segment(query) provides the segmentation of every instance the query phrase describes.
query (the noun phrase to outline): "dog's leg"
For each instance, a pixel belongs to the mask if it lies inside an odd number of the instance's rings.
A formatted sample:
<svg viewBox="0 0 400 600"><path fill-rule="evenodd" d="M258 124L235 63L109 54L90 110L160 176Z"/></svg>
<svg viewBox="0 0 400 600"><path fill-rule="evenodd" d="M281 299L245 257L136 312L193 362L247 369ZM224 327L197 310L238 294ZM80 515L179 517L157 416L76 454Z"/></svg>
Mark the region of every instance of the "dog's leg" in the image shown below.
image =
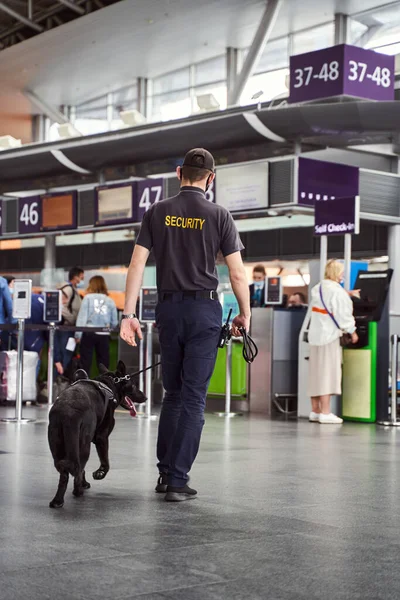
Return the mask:
<svg viewBox="0 0 400 600"><path fill-rule="evenodd" d="M108 454L109 448L108 433L106 437L97 438L95 442L96 448L100 461L100 466L93 474L93 478L96 480L101 480L105 478L110 468Z"/></svg>
<svg viewBox="0 0 400 600"><path fill-rule="evenodd" d="M67 471L63 470L60 474L59 483L57 491L55 496L49 504L50 508L61 508L64 504L64 498L68 483L69 475Z"/></svg>
<svg viewBox="0 0 400 600"><path fill-rule="evenodd" d="M85 483L87 483L85 479L85 467L90 455L90 439L85 441L84 445L81 449L80 456L80 461L81 469L77 476L74 479L74 485L73 494L75 497L79 497L83 495L84 491L88 487L85 487Z"/></svg>
<svg viewBox="0 0 400 600"><path fill-rule="evenodd" d="M86 480L85 471L83 471L82 476L82 487L85 489L89 489L91 488L91 484Z"/></svg>

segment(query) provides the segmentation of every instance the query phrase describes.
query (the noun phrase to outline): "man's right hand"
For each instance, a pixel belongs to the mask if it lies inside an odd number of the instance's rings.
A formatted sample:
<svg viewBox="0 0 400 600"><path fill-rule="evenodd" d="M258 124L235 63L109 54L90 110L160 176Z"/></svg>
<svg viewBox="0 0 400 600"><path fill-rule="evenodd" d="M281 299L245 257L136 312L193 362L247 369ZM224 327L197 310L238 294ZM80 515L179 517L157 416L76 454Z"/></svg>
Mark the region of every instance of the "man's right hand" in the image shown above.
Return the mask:
<svg viewBox="0 0 400 600"><path fill-rule="evenodd" d="M137 346L136 339L136 335L138 336L139 340L143 340L143 336L139 320L135 318L136 319L124 319L121 321L120 332L120 337L127 343L132 346Z"/></svg>
<svg viewBox="0 0 400 600"><path fill-rule="evenodd" d="M238 337L242 335L240 331L243 328L248 332L250 328L250 316L247 317L243 315L239 314L233 319L232 326L232 334L236 337Z"/></svg>

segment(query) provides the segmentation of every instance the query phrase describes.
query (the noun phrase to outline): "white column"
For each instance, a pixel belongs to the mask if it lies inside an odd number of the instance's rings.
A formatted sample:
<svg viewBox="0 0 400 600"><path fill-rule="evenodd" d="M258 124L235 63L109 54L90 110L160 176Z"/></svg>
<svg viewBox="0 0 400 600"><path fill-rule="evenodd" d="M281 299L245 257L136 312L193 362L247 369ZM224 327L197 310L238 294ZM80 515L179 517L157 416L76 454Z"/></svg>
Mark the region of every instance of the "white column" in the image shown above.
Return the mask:
<svg viewBox="0 0 400 600"><path fill-rule="evenodd" d="M394 271L391 283L389 299L390 323L390 334L400 334L400 225L392 225L389 228L388 239L389 267L393 269Z"/></svg>

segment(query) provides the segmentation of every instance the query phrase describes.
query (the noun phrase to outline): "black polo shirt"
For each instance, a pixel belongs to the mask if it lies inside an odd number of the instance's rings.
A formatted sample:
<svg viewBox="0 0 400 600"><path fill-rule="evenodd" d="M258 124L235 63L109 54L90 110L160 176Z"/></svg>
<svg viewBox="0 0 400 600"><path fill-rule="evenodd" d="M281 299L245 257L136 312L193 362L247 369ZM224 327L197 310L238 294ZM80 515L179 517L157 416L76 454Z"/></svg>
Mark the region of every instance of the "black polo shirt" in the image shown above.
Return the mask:
<svg viewBox="0 0 400 600"><path fill-rule="evenodd" d="M178 195L155 204L145 213L139 235L136 243L154 252L157 270L157 287L159 291L183 291L216 290L218 285L216 266L217 255L220 250L224 257L244 249L231 214L223 207L207 201L204 190L193 186L184 186Z"/></svg>

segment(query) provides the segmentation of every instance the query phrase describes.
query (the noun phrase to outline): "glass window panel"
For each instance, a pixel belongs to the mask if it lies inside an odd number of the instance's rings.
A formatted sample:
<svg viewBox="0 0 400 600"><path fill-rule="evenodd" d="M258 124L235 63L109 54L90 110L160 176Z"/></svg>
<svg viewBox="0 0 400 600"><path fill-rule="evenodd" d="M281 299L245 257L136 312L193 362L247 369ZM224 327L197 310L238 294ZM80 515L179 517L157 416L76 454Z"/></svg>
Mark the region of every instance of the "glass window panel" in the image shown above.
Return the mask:
<svg viewBox="0 0 400 600"><path fill-rule="evenodd" d="M400 41L400 26L396 25L395 27L389 29L385 29L380 33L378 32L371 40L366 47L372 49L376 49L382 52L382 48L385 47L396 44ZM389 53L388 51L384 53Z"/></svg>
<svg viewBox="0 0 400 600"><path fill-rule="evenodd" d="M377 52L388 55L396 55L400 53L400 43L397 43L393 44L377 48L375 48L376 52Z"/></svg>
<svg viewBox="0 0 400 600"><path fill-rule="evenodd" d="M222 81L226 80L226 56L220 56L209 60L199 63L195 65L195 75L194 77L196 86L202 85L214 82Z"/></svg>
<svg viewBox="0 0 400 600"><path fill-rule="evenodd" d="M188 117L191 113L191 101L189 89L176 92L153 96L152 101L152 115L151 120L155 122L173 120Z"/></svg>
<svg viewBox="0 0 400 600"><path fill-rule="evenodd" d="M275 40L273 40L267 43L263 53L261 56L255 71L256 74L279 69L289 66L289 38L286 37Z"/></svg>
<svg viewBox="0 0 400 600"><path fill-rule="evenodd" d="M136 108L137 104L137 86L136 85L124 88L113 93L113 105L121 110L127 110L132 108Z"/></svg>
<svg viewBox="0 0 400 600"><path fill-rule="evenodd" d="M301 33L294 34L293 39L293 55L301 54L315 50L323 49L334 45L334 23L314 28Z"/></svg>
<svg viewBox="0 0 400 600"><path fill-rule="evenodd" d="M99 106L95 107L95 106L89 108L83 107L77 107L76 112L76 118L102 119L107 119L107 109L105 105L103 106Z"/></svg>
<svg viewBox="0 0 400 600"><path fill-rule="evenodd" d="M153 92L155 95L167 93L176 90L181 90L190 87L190 74L189 67L186 68L166 74L166 75L159 77L153 79Z"/></svg>
<svg viewBox="0 0 400 600"><path fill-rule="evenodd" d="M247 83L240 99L240 104L244 105L256 103L260 101L265 102L273 99L281 95L287 96L289 94L287 85L285 84L288 82L289 70L285 68L279 70L252 76ZM264 92L262 96L258 99L252 99L252 97L260 91Z"/></svg>

